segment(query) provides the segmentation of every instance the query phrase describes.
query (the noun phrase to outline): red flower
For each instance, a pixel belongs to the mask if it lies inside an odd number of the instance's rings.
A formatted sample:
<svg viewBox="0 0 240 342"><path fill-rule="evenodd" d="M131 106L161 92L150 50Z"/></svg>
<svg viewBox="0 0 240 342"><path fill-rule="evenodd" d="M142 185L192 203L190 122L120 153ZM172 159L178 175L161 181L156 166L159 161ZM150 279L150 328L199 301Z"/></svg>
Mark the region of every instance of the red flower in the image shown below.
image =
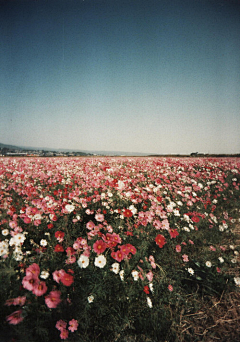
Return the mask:
<svg viewBox="0 0 240 342"><path fill-rule="evenodd" d="M144 291L147 295L148 294L150 293L149 288L149 286L147 285L145 286L144 287Z"/></svg>
<svg viewBox="0 0 240 342"><path fill-rule="evenodd" d="M155 239L156 245L157 243L160 248L161 248L166 244L166 240L164 236L160 234L159 233Z"/></svg>
<svg viewBox="0 0 240 342"><path fill-rule="evenodd" d="M124 209L123 214L125 217L132 217L133 215L132 211L128 209Z"/></svg>
<svg viewBox="0 0 240 342"><path fill-rule="evenodd" d="M60 280L65 286L69 286L74 282L74 278L71 274L64 272L62 272Z"/></svg>
<svg viewBox="0 0 240 342"><path fill-rule="evenodd" d="M64 252L64 248L59 244L58 243L55 247L54 251L57 252Z"/></svg>
<svg viewBox="0 0 240 342"><path fill-rule="evenodd" d="M63 240L65 233L61 231L56 231L55 234L55 236L59 242L63 241Z"/></svg>
<svg viewBox="0 0 240 342"><path fill-rule="evenodd" d="M179 234L177 230L178 229L170 229L169 233L170 233L171 238L176 238Z"/></svg>
<svg viewBox="0 0 240 342"><path fill-rule="evenodd" d="M191 218L193 222L198 223L200 221L199 217L195 216L194 216Z"/></svg>

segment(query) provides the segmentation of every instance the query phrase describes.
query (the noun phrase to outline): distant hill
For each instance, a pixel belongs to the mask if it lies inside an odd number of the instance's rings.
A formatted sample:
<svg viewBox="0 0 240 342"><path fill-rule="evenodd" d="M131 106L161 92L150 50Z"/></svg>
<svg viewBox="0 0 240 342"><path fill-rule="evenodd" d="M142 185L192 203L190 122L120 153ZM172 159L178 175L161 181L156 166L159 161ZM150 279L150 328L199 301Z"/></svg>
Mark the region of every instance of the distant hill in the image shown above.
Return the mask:
<svg viewBox="0 0 240 342"><path fill-rule="evenodd" d="M56 149L53 148L39 147L20 146L10 145L0 143L0 148L5 148L17 150L33 150L42 151L42 150L51 152L50 151L67 153L67 152L71 153L76 152L80 153L80 152L88 154L93 154L111 156L119 156L123 155L124 156L143 156L152 155L148 153L129 152L119 151L110 151L86 150L66 149L62 148Z"/></svg>

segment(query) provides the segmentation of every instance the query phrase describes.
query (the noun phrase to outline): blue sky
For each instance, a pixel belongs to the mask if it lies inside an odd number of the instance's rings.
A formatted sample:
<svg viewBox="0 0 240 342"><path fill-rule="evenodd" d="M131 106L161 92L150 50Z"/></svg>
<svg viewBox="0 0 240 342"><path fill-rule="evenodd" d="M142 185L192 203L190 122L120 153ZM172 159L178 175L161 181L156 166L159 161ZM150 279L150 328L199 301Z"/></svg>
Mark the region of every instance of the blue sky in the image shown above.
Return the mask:
<svg viewBox="0 0 240 342"><path fill-rule="evenodd" d="M240 153L240 2L236 0L53 0L10 0L0 2L0 69L0 142L14 145L85 150L97 150L154 153L189 153L197 151L207 153Z"/></svg>

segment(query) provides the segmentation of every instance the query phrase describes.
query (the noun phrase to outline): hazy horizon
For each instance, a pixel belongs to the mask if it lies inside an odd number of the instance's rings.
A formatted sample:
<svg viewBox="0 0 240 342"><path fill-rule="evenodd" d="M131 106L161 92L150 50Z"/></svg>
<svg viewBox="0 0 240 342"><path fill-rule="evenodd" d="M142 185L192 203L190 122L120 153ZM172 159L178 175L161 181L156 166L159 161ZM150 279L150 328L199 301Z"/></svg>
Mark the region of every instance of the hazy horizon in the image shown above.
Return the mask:
<svg viewBox="0 0 240 342"><path fill-rule="evenodd" d="M13 0L0 3L1 36L0 73L0 143L22 146L43 146L47 148L81 150L118 151L163 154L189 154L193 152L234 154L240 152L240 2L235 0L87 0L83 1L73 0Z"/></svg>

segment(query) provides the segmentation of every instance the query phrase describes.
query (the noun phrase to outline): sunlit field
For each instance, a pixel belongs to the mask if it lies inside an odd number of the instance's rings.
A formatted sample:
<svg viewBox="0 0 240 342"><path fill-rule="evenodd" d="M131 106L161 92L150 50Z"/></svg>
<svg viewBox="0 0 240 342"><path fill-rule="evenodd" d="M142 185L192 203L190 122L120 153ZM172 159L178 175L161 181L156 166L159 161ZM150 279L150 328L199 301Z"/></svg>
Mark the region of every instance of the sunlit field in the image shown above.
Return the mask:
<svg viewBox="0 0 240 342"><path fill-rule="evenodd" d="M2 157L0 161L0 225L1 229L0 244L0 269L1 329L8 332L16 341L74 341L78 342L149 341L237 341L239 321L239 290L240 282L238 237L235 233L240 221L240 160L236 158L171 158L143 157L33 158L16 158ZM231 297L231 307L225 306Z"/></svg>

